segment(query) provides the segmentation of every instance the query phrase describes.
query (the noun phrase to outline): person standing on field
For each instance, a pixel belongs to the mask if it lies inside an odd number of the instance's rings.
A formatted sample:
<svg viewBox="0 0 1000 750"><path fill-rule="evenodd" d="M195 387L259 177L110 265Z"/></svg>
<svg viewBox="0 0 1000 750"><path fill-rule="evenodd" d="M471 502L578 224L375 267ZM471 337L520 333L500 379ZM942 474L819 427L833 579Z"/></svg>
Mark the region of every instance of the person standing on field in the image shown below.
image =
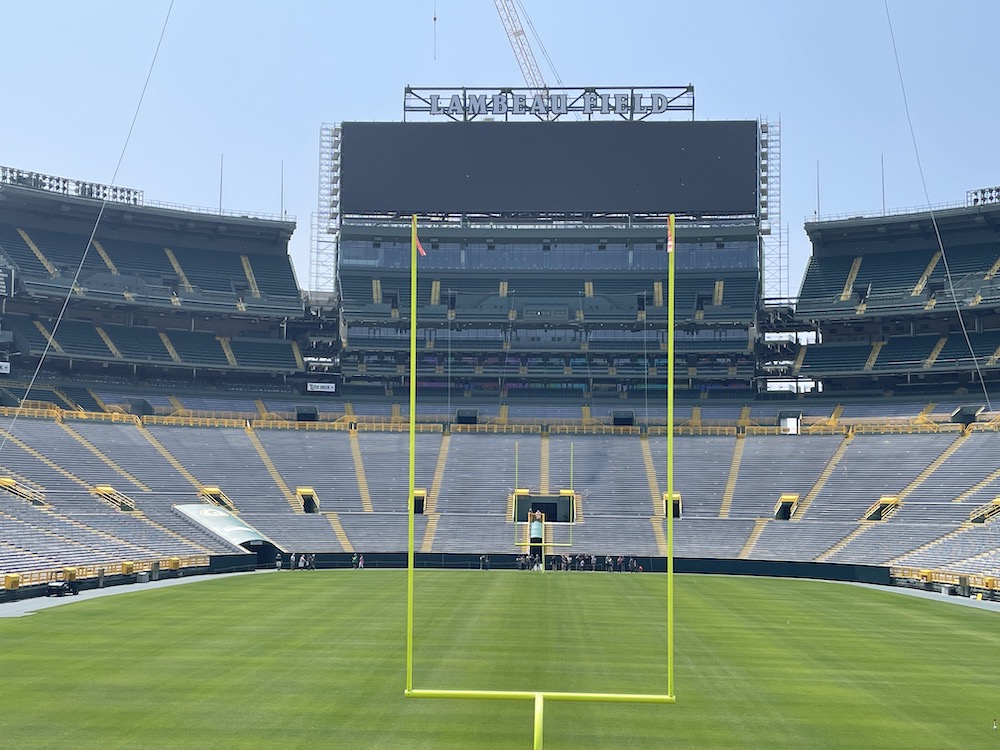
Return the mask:
<svg viewBox="0 0 1000 750"><path fill-rule="evenodd" d="M543 517L541 511L536 510L530 518L529 532L530 550L533 554L537 554L541 556L544 537Z"/></svg>

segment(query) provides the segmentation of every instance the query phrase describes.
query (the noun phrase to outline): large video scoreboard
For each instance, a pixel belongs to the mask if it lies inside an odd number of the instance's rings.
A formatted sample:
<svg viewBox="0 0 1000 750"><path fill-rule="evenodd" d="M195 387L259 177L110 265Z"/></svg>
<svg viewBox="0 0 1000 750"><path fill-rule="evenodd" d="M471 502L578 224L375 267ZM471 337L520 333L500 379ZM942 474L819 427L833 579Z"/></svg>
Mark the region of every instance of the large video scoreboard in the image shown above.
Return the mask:
<svg viewBox="0 0 1000 750"><path fill-rule="evenodd" d="M482 120L469 122L346 122L342 124L340 209L343 215L398 214L685 214L695 216L756 216L758 208L759 163L756 121L613 121L503 122Z"/></svg>

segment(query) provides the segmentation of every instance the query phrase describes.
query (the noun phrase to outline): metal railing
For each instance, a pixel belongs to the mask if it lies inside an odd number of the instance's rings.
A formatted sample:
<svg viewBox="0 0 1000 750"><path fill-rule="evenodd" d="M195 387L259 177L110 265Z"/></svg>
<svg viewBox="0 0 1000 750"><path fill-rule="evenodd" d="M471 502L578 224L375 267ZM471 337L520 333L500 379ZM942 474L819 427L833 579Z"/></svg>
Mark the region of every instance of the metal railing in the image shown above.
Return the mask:
<svg viewBox="0 0 1000 750"><path fill-rule="evenodd" d="M491 424L451 424L451 432L460 433L510 434L541 434L542 430L541 425L521 425L489 423Z"/></svg>
<svg viewBox="0 0 1000 750"><path fill-rule="evenodd" d="M170 416L148 415L142 418L142 422L147 425L195 426L214 427L244 427L247 421L245 418L200 417L190 416Z"/></svg>
<svg viewBox="0 0 1000 750"><path fill-rule="evenodd" d="M88 182L4 166L0 166L0 183L60 195L138 206L144 206L144 192L133 188L119 187L100 183Z"/></svg>
<svg viewBox="0 0 1000 750"><path fill-rule="evenodd" d="M23 571L10 571L20 576L20 585L25 586L65 580L66 570L72 570L77 580L95 578L102 574L107 575L128 575L152 570L154 563L159 563L160 570L165 571L169 569L170 561L174 558L179 559L179 568L207 567L210 563L210 555L180 556L170 555L168 556L158 556L130 561L102 562L86 565L72 565Z"/></svg>
<svg viewBox="0 0 1000 750"><path fill-rule="evenodd" d="M637 426L617 426L601 424L566 424L550 425L549 432L553 434L576 434L599 435L641 435L641 428Z"/></svg>
<svg viewBox="0 0 1000 750"><path fill-rule="evenodd" d="M145 200L144 206L149 207L233 218L252 220L279 221L295 221L295 216L287 214L284 215L258 211L206 207L170 202L151 200Z"/></svg>
<svg viewBox="0 0 1000 750"><path fill-rule="evenodd" d="M931 583L937 583L951 585L959 585L966 578L970 587L991 590L1000 590L1000 578L978 574L963 573L944 570L903 567L890 567L890 574L892 578Z"/></svg>
<svg viewBox="0 0 1000 750"><path fill-rule="evenodd" d="M805 216L804 223L814 223L845 220L885 218L909 214L925 213L969 207L965 201L955 201L937 204L925 204L917 206L900 207L883 210L871 210L860 212L825 214L818 216Z"/></svg>
<svg viewBox="0 0 1000 750"><path fill-rule="evenodd" d="M255 412L182 410L143 416L134 415L115 408L107 412L94 412L62 408L49 402L25 402L32 405L20 408L0 406L0 416L11 417L17 414L25 418L182 426L242 428L249 423L253 428L325 431L347 430L397 432L409 429L406 415L349 415L342 412L319 412L317 421L296 421L294 412L269 412L263 417ZM501 423L498 418L476 425L451 424L451 416L442 414L428 415L418 415L416 430L423 432L442 432L446 427L456 432L476 432L539 433L546 430L552 433L577 434L640 434L644 428L649 435L666 435L665 420L640 420L636 426L613 427L603 418L580 419L515 417ZM800 431L803 435L864 434L903 434L960 433L964 427L947 419L925 418L915 421L913 417L859 418L840 418L833 424L828 417L807 417L802 420ZM736 435L742 427L747 435L766 435L785 434L780 425L752 422L741 426L738 419L728 420L704 420L698 425L682 419L675 422L675 435ZM1000 432L1000 418L989 422L976 422L969 426L971 431Z"/></svg>
<svg viewBox="0 0 1000 750"><path fill-rule="evenodd" d="M140 207L149 207L248 220L283 221L295 221L295 216L287 214L275 214L266 212L205 207L146 199L142 190L56 176L0 165L0 184L4 184L59 195Z"/></svg>

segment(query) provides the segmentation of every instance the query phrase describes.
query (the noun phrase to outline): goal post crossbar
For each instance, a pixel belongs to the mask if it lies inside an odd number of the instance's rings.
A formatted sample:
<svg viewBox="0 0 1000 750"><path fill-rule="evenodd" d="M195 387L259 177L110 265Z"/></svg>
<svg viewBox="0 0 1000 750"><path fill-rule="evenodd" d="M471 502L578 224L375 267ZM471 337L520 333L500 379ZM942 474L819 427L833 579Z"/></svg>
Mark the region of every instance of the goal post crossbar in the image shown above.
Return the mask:
<svg viewBox="0 0 1000 750"><path fill-rule="evenodd" d="M630 703L648 703L671 704L676 702L676 697L672 695L650 694L566 692L536 691L428 689L412 689L405 692L406 697L425 698L475 699L510 700L533 700L538 696L551 701Z"/></svg>

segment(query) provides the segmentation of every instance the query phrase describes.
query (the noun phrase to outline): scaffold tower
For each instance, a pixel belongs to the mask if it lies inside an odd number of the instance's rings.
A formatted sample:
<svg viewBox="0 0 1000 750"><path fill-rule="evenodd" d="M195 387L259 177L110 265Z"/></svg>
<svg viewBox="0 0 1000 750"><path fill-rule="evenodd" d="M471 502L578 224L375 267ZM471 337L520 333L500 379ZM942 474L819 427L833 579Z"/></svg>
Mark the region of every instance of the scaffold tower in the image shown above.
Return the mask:
<svg viewBox="0 0 1000 750"><path fill-rule="evenodd" d="M310 291L332 293L336 302L336 279L338 260L340 221L340 176L341 154L341 128L339 124L323 123L320 132L320 159L318 189L318 210L312 221L312 249L310 261Z"/></svg>
<svg viewBox="0 0 1000 750"><path fill-rule="evenodd" d="M781 222L781 153L780 120L773 123L761 118L760 125L760 171L759 204L760 225L763 247L763 297L767 300L783 300L789 297L789 281L788 252Z"/></svg>

